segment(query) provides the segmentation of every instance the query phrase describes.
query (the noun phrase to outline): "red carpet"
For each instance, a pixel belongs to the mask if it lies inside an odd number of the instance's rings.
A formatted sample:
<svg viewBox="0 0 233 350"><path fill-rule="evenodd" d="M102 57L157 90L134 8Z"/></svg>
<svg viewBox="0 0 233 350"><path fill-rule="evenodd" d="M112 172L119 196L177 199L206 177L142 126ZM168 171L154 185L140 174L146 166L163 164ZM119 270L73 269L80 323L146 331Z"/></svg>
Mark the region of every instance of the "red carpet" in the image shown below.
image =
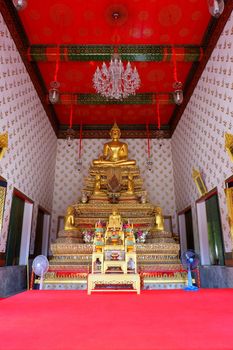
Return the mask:
<svg viewBox="0 0 233 350"><path fill-rule="evenodd" d="M141 295L126 293L98 293L88 296L85 291L29 291L1 301L0 310L0 350L7 350L106 350L202 350L222 350L226 349L233 350L233 290L229 289L220 290L201 290L197 292L186 292L181 290L169 291L143 291Z"/></svg>

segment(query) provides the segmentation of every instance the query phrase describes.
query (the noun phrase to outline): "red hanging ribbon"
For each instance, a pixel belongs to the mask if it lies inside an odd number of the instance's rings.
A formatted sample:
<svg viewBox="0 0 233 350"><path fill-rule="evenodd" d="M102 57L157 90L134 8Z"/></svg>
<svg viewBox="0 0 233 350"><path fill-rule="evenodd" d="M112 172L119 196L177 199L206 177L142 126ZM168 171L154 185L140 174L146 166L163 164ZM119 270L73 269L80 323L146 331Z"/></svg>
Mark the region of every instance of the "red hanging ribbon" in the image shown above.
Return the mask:
<svg viewBox="0 0 233 350"><path fill-rule="evenodd" d="M178 82L177 72L177 68L176 55L174 46L172 46L172 53L173 63L173 67L174 81L177 82Z"/></svg>
<svg viewBox="0 0 233 350"><path fill-rule="evenodd" d="M82 145L82 120L80 123L80 133L79 148L79 159L81 159Z"/></svg>
<svg viewBox="0 0 233 350"><path fill-rule="evenodd" d="M149 125L147 122L146 126L147 134L147 139L148 153L148 158L150 158L150 134L149 129Z"/></svg>
<svg viewBox="0 0 233 350"><path fill-rule="evenodd" d="M70 113L69 124L69 128L72 128L73 122L73 105L71 105Z"/></svg>
<svg viewBox="0 0 233 350"><path fill-rule="evenodd" d="M156 107L157 111L157 121L158 129L160 130L161 125L160 116L160 106L158 102L156 106L157 108Z"/></svg>
<svg viewBox="0 0 233 350"><path fill-rule="evenodd" d="M54 76L54 81L57 81L57 78L59 66L59 46L57 46L56 59L55 71Z"/></svg>

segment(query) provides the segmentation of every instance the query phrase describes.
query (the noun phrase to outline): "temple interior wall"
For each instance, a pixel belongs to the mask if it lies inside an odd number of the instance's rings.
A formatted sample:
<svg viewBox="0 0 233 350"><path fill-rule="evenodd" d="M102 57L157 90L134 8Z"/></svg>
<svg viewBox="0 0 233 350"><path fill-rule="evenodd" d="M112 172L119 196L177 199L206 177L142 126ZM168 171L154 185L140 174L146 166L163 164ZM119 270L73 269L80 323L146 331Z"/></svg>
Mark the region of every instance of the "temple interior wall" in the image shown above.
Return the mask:
<svg viewBox="0 0 233 350"><path fill-rule="evenodd" d="M52 208L52 203L57 139L32 83L10 34L1 15L0 16L0 31L1 35L0 56L0 133L8 132L8 149L0 163L0 174L7 182L7 190L2 229L0 233L0 252L4 252L7 240L8 228L12 198L14 188L20 191L28 197L34 202L33 211L33 220L31 238L31 246L33 247L35 233L38 205L51 212Z"/></svg>
<svg viewBox="0 0 233 350"><path fill-rule="evenodd" d="M233 68L232 64L233 60L233 15L231 15L197 85L193 94L172 137L172 152L174 168L174 178L176 202L176 207L178 212L191 205L192 209L194 230L197 234L197 223L195 203L199 196L194 182L192 178L192 168L199 169L204 179L208 192L217 186L225 249L226 253L232 251L232 244L230 234L230 230L227 218L227 212L226 201L224 192L225 180L233 174L233 164L230 159L224 148L225 141L224 136L226 132L233 133Z"/></svg>
<svg viewBox="0 0 233 350"><path fill-rule="evenodd" d="M88 174L92 159L97 159L103 150L103 144L110 140L84 139L82 142L82 166L81 171L78 171L77 166L79 146L79 140L75 140L70 147L67 144L66 140L58 140L57 151L55 179L53 202L53 209L52 230L51 237L55 239L57 232L57 220L58 216L64 216L67 206L79 201L84 184L84 179ZM177 232L175 212L175 201L173 177L173 171L171 147L171 140L151 140L151 158L153 163L151 172L146 167L146 163L148 156L148 152L147 139L127 139L122 141L128 143L129 155L129 159L135 159L140 170L144 185L143 186L148 194L148 200L152 203L160 206L163 210L164 215L171 215L173 220L173 230Z"/></svg>

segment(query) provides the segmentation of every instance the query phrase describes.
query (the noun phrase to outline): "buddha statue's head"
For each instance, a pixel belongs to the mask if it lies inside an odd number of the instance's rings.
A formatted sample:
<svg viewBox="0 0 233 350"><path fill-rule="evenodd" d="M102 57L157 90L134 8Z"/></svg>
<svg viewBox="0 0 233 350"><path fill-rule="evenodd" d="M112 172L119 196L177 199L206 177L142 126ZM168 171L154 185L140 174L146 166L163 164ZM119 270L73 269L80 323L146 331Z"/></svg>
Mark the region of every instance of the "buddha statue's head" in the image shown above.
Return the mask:
<svg viewBox="0 0 233 350"><path fill-rule="evenodd" d="M68 206L67 209L67 215L70 215L74 213L74 208L72 206Z"/></svg>
<svg viewBox="0 0 233 350"><path fill-rule="evenodd" d="M116 123L116 121L110 131L110 135L112 139L119 139L121 135L121 132L119 128Z"/></svg>

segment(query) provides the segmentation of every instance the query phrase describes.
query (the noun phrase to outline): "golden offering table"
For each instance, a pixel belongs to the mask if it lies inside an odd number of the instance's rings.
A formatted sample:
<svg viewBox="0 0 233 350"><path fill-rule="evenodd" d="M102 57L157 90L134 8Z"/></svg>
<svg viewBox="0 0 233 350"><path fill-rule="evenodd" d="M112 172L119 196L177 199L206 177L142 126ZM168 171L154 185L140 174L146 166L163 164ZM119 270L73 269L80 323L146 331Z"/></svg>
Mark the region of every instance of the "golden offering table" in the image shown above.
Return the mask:
<svg viewBox="0 0 233 350"><path fill-rule="evenodd" d="M140 294L140 278L139 274L89 274L88 277L88 295L89 295L93 292L101 292L105 291L112 292L137 292L137 294ZM113 288L115 284L116 288ZM122 285L122 288L118 288L121 287ZM129 288L126 287L129 286Z"/></svg>
<svg viewBox="0 0 233 350"><path fill-rule="evenodd" d="M112 291L133 291L140 295L140 277L137 271L137 259L135 249L135 238L133 232L133 225L127 224L127 232L123 232L122 216L114 209L109 218L105 229L99 219L95 226L95 233L93 245L92 262L92 273L88 275L88 294L94 291ZM109 244L109 242L115 242L115 244Z"/></svg>

